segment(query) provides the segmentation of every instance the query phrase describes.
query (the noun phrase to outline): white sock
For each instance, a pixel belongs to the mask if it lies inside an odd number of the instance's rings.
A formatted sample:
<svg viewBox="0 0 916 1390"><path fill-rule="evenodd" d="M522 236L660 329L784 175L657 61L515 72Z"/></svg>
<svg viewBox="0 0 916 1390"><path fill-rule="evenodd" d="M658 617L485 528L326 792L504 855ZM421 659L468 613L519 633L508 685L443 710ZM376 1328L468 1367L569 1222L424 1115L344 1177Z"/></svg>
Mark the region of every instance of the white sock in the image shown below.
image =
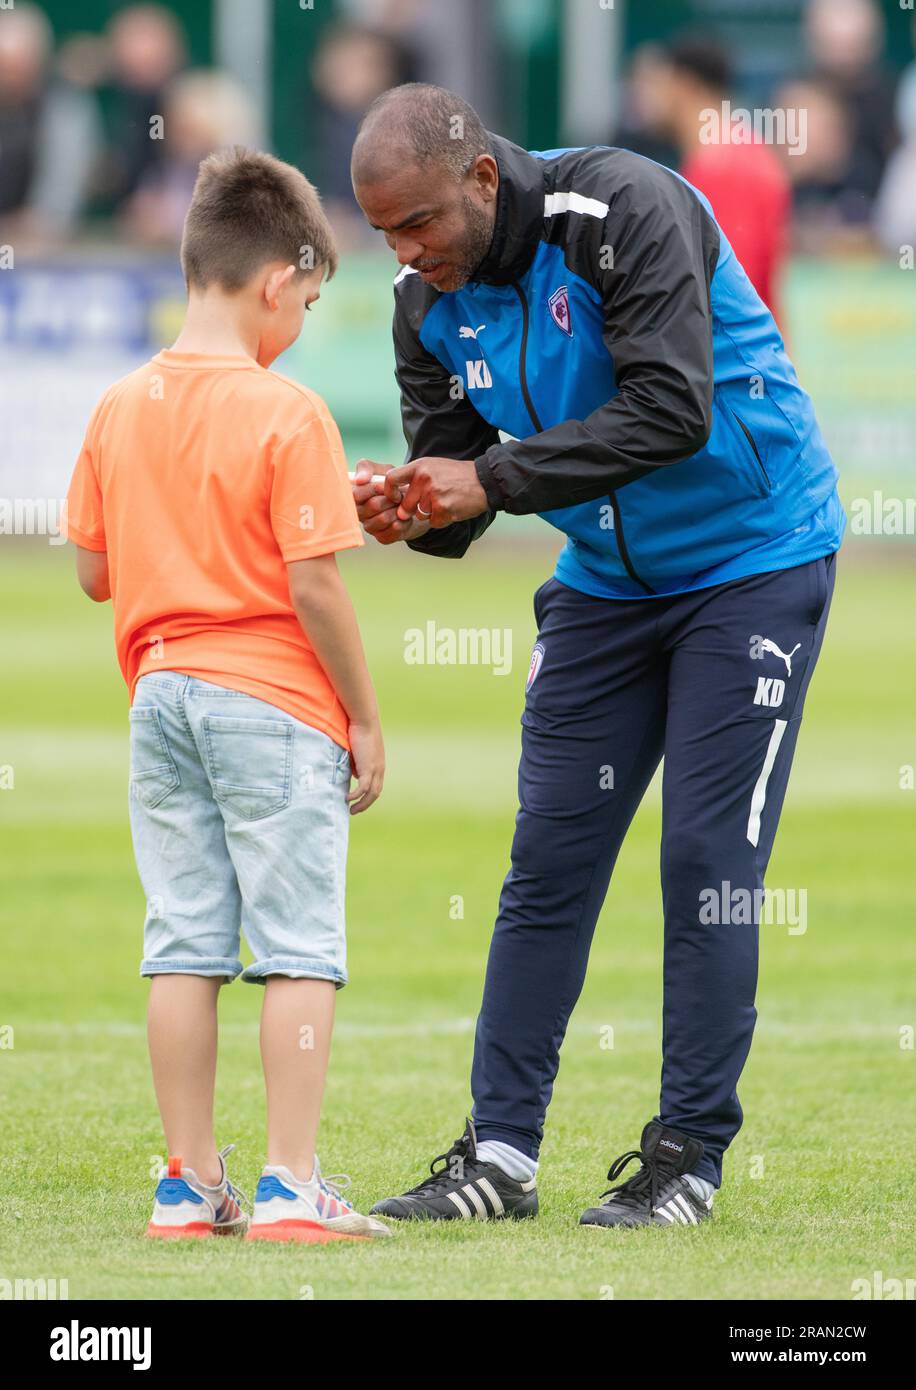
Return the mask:
<svg viewBox="0 0 916 1390"><path fill-rule="evenodd" d="M477 1157L484 1162L491 1163L500 1168L507 1176L521 1182L529 1181L535 1177L538 1167L538 1162L507 1143L499 1141L482 1141L476 1145Z"/></svg>
<svg viewBox="0 0 916 1390"><path fill-rule="evenodd" d="M712 1183L692 1173L686 1173L684 1177L698 1197L703 1201L707 1201L712 1196L716 1189Z"/></svg>

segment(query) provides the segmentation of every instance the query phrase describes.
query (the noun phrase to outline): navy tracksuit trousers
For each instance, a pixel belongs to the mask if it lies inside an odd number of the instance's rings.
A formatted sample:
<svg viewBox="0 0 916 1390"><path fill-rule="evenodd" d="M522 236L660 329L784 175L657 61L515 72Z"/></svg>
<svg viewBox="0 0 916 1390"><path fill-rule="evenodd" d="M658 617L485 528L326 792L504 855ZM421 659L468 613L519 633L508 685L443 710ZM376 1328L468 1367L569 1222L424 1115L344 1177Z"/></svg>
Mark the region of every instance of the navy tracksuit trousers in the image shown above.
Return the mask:
<svg viewBox="0 0 916 1390"><path fill-rule="evenodd" d="M664 918L663 1060L658 1120L704 1142L705 1154L695 1171L719 1186L723 1154L743 1120L736 1089L751 1043L756 1016L759 912L750 925L710 921L710 895L762 889L794 753L806 690L822 643L834 581L835 556L671 597L630 601L597 599L550 579L534 595L538 632L523 717L518 813L509 871L501 895L476 1033L472 1088L478 1139L500 1139L536 1158L568 1019L581 991L593 932L624 835L661 759L664 755L661 871Z"/></svg>

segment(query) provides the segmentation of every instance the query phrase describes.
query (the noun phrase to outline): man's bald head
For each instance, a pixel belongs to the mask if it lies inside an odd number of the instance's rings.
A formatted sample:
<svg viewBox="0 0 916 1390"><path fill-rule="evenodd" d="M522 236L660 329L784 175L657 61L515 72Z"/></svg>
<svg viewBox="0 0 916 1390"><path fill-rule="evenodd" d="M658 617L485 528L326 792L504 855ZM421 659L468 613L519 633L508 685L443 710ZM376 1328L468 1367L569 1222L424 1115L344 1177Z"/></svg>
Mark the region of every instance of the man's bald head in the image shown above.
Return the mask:
<svg viewBox="0 0 916 1390"><path fill-rule="evenodd" d="M402 265L408 265L441 292L454 291L466 283L483 261L493 240L500 173L487 134L472 107L451 91L426 84L407 84L389 90L373 102L362 123L353 149L351 170L355 195L371 227L381 231Z"/></svg>
<svg viewBox="0 0 916 1390"><path fill-rule="evenodd" d="M487 133L472 106L454 92L430 84L410 83L389 89L373 101L360 126L351 157L351 174L354 186L380 183L407 164L424 173L434 166L458 182L463 178L480 155L492 153Z"/></svg>

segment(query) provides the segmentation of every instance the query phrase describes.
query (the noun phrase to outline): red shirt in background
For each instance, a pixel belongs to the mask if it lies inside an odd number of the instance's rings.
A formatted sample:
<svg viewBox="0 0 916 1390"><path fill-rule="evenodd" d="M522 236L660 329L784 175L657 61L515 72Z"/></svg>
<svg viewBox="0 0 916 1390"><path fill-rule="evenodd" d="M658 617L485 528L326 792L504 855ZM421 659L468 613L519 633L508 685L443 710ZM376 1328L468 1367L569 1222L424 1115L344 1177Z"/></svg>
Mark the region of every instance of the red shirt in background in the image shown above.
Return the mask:
<svg viewBox="0 0 916 1390"><path fill-rule="evenodd" d="M789 181L777 157L767 145L754 144L713 144L700 146L682 166L682 176L707 197L719 224L756 290L782 328L779 295L779 272L788 245L791 196Z"/></svg>

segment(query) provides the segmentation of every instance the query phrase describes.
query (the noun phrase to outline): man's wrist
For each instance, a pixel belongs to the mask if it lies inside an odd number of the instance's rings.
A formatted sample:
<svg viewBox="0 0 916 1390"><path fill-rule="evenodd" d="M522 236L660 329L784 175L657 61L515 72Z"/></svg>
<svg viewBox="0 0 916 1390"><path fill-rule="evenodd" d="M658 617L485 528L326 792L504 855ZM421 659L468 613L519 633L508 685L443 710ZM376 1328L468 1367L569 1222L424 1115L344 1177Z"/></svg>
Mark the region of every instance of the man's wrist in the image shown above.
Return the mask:
<svg viewBox="0 0 916 1390"><path fill-rule="evenodd" d="M475 471L486 496L488 509L493 512L502 511L504 505L502 495L491 470L487 453L475 459Z"/></svg>

